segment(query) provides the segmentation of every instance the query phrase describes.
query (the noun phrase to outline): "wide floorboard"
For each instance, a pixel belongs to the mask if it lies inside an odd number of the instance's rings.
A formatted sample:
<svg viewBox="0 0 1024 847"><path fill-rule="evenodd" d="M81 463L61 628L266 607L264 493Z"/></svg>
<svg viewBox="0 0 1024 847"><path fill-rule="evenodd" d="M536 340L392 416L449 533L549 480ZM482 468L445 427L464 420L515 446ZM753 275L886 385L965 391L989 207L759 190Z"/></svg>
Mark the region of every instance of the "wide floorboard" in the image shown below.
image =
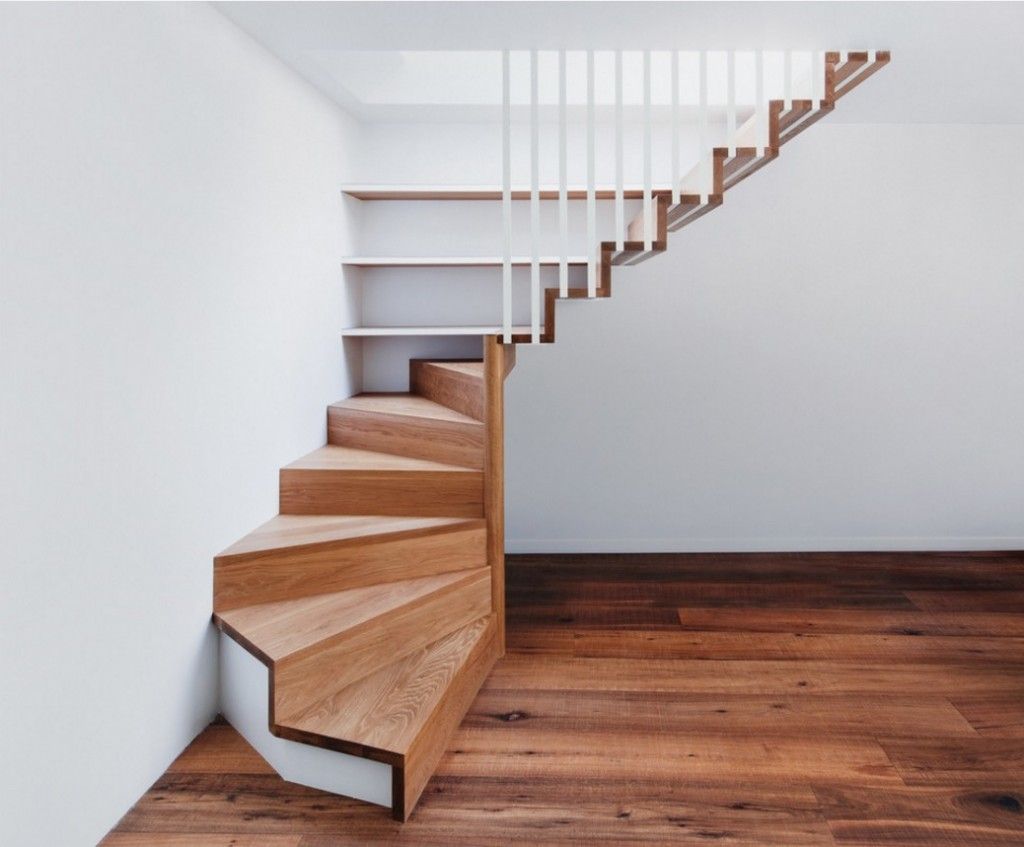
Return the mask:
<svg viewBox="0 0 1024 847"><path fill-rule="evenodd" d="M408 824L395 824L385 810L282 782L227 724L215 723L200 735L102 843L113 847L341 847L345 845L659 845L692 844L865 847L1019 847L1024 844L1024 555L993 554L855 554L517 556L508 559L508 652L481 691Z"/></svg>

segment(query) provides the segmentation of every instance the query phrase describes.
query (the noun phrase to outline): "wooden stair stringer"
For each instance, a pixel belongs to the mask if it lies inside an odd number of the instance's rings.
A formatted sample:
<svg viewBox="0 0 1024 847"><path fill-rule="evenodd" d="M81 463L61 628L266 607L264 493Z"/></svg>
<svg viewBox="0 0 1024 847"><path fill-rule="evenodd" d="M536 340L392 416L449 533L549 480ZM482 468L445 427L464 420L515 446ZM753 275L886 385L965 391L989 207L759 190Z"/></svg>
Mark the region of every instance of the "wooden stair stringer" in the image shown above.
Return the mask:
<svg viewBox="0 0 1024 847"><path fill-rule="evenodd" d="M814 109L811 100L793 100L788 111L783 100L771 100L768 104L768 145L761 155L754 146L716 147L711 150L711 192L704 203L700 196L692 193L681 193L678 203L673 204L672 192L656 191L656 235L650 251L644 251L644 241L633 240L643 232L644 223L642 211L628 225L624 250L619 251L617 242L602 241L600 247L599 283L592 298L586 288L570 288L563 297L559 288L546 288L544 294L543 332L540 337L541 343L555 343L557 302L565 300L606 298L611 296L611 269L613 265L639 264L667 249L667 232L677 230L697 220L724 203L725 192L779 157L782 146L835 109L835 102L889 63L890 51L877 51L872 62L868 52L850 52L844 63L838 51L825 53L824 74L824 96ZM518 333L512 336L513 343L529 343L533 340L529 334ZM744 141L748 138L742 127L735 140Z"/></svg>

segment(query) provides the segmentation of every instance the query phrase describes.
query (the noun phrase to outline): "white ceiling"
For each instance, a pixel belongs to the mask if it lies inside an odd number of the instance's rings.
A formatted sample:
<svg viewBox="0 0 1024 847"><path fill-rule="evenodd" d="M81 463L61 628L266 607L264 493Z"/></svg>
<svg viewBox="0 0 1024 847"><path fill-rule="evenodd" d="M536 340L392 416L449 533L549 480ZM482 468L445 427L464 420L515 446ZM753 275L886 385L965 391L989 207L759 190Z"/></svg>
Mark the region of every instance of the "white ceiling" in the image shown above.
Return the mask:
<svg viewBox="0 0 1024 847"><path fill-rule="evenodd" d="M382 89L371 80L382 65L364 51L497 50L503 48L578 49L890 49L893 62L870 85L871 96L853 95L833 117L836 122L1024 123L1024 97L1019 90L1024 79L1024 3L964 2L426 2L215 2L217 8L333 99L366 118L375 116L360 92ZM395 109L394 97L379 113ZM360 62L351 51L363 51Z"/></svg>

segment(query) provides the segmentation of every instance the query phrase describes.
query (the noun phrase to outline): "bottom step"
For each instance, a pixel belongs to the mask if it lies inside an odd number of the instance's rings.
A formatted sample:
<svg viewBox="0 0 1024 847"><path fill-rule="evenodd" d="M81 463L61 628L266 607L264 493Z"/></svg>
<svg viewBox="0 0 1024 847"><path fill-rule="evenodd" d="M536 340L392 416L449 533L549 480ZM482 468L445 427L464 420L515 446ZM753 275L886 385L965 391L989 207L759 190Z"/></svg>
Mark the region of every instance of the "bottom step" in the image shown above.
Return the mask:
<svg viewBox="0 0 1024 847"><path fill-rule="evenodd" d="M407 820L447 745L497 657L494 614L479 619L350 685L286 724L269 727L267 667L227 635L221 634L221 703L225 717L285 780L389 807L397 820Z"/></svg>

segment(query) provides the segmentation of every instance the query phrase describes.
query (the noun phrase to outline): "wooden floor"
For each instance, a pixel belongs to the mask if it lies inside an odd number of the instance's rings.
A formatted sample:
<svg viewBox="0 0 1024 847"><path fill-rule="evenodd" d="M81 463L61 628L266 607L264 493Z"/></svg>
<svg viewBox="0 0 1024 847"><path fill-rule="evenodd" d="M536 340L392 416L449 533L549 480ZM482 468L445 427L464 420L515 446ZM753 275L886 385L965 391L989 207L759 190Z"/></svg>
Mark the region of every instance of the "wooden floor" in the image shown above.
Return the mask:
<svg viewBox="0 0 1024 847"><path fill-rule="evenodd" d="M510 556L508 564L509 652L482 690L409 823L394 824L385 810L284 783L225 723L210 726L126 816L103 844L120 847L187 845L198 847L335 847L339 845L624 845L639 844L802 845L922 845L1024 845L1024 556L1020 555L793 554L781 555Z"/></svg>

